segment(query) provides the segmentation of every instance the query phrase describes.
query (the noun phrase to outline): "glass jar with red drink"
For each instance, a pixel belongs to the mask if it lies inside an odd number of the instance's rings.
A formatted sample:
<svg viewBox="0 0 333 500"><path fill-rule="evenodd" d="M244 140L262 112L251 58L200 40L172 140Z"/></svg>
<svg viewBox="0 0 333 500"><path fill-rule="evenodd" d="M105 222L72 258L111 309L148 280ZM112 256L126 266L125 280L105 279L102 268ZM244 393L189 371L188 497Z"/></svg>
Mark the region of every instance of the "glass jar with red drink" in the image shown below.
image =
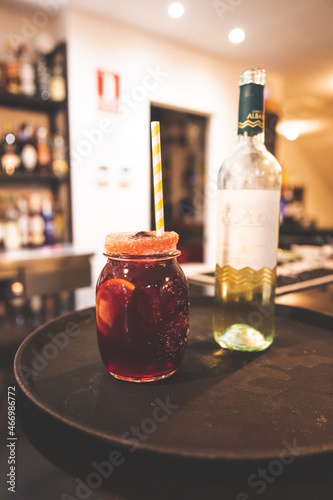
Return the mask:
<svg viewBox="0 0 333 500"><path fill-rule="evenodd" d="M158 237L152 231L136 233L115 233L107 236L105 246L107 262L98 279L96 290L96 315L98 344L102 360L107 370L115 377L123 380L141 382L158 380L172 375L179 367L185 352L189 327L189 304L188 285L184 274L176 259L180 254L176 247L178 236L175 232L167 232Z"/></svg>

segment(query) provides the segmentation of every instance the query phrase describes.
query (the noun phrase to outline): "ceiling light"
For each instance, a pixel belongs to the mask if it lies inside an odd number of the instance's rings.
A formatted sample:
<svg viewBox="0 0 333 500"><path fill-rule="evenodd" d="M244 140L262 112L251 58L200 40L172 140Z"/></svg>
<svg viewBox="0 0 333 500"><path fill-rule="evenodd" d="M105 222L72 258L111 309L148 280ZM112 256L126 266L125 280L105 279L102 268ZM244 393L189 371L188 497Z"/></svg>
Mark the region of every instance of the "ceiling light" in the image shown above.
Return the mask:
<svg viewBox="0 0 333 500"><path fill-rule="evenodd" d="M229 40L233 43L240 43L245 39L245 35L244 31L240 28L235 28L230 32L228 36Z"/></svg>
<svg viewBox="0 0 333 500"><path fill-rule="evenodd" d="M300 135L314 133L319 131L325 126L325 122L323 122L316 120L294 120L290 119L288 120L280 121L277 126L277 133L284 136L287 140L293 141L297 139Z"/></svg>
<svg viewBox="0 0 333 500"><path fill-rule="evenodd" d="M170 6L168 8L168 13L170 17L177 18L183 16L185 10L183 5L181 4L182 3L177 2L170 4Z"/></svg>
<svg viewBox="0 0 333 500"><path fill-rule="evenodd" d="M296 121L288 121L280 122L277 127L277 132L282 135L287 139L291 141L292 141L296 140L299 136L300 132L300 125L299 121L294 120Z"/></svg>
<svg viewBox="0 0 333 500"><path fill-rule="evenodd" d="M285 124L283 135L289 140L292 141L296 140L299 136L299 131L297 125L298 124L288 123L290 124Z"/></svg>

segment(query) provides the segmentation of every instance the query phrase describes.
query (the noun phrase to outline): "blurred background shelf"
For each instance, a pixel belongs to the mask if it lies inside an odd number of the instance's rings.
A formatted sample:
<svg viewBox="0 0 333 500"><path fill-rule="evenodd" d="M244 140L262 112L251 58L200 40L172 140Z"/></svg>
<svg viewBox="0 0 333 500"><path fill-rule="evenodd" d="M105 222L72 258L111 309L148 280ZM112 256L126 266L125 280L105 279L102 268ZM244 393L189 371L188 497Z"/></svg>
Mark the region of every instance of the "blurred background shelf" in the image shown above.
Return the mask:
<svg viewBox="0 0 333 500"><path fill-rule="evenodd" d="M50 100L43 100L37 97L28 97L24 95L20 94L12 94L8 92L0 92L0 106L3 107L17 109L22 109L30 111L35 111L47 113L53 113L57 112L61 110L67 110L67 99L59 102Z"/></svg>
<svg viewBox="0 0 333 500"><path fill-rule="evenodd" d="M17 48L12 47L6 61L0 64L0 124L2 131L0 147L0 250L13 251L57 243L72 243L72 233L71 175L70 171L67 72L67 59L66 44L61 42L51 51L45 54L37 51L33 54L31 49L24 45Z"/></svg>
<svg viewBox="0 0 333 500"><path fill-rule="evenodd" d="M60 177L52 173L45 175L41 175L37 173L33 172L32 173L26 172L17 172L10 176L0 171L0 183L9 185L22 184L50 184L54 184L58 185L62 183L67 183L69 180L69 176Z"/></svg>

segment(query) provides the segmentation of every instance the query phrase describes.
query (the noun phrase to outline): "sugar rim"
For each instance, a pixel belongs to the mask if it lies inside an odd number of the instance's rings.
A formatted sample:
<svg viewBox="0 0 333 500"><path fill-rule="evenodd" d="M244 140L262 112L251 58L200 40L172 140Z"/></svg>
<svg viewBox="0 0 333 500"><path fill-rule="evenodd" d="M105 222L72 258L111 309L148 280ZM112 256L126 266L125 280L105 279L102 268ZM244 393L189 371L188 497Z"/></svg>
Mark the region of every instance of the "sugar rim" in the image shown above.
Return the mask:
<svg viewBox="0 0 333 500"><path fill-rule="evenodd" d="M179 240L179 234L173 231L166 232L161 236L156 236L156 231L141 231L137 233L124 232L107 234L105 238L104 249L105 254L112 256L121 256L125 255L132 256L140 256L155 257L159 255L168 255L177 251L177 244ZM137 238L134 236L140 236Z"/></svg>

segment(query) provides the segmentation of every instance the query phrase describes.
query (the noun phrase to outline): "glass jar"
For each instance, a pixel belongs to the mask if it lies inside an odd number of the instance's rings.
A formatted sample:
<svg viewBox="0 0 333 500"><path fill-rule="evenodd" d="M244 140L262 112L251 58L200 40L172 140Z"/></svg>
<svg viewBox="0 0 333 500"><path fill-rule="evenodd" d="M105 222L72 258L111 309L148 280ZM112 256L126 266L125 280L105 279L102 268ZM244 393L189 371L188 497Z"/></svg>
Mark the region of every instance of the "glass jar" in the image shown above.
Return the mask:
<svg viewBox="0 0 333 500"><path fill-rule="evenodd" d="M115 377L123 380L140 382L157 380L170 376L179 368L185 352L189 328L189 297L187 280L177 260L180 252L176 250L162 254L158 253L150 255L118 255L104 254L108 260L99 277L96 289L96 311L98 344L102 360L107 370Z"/></svg>

